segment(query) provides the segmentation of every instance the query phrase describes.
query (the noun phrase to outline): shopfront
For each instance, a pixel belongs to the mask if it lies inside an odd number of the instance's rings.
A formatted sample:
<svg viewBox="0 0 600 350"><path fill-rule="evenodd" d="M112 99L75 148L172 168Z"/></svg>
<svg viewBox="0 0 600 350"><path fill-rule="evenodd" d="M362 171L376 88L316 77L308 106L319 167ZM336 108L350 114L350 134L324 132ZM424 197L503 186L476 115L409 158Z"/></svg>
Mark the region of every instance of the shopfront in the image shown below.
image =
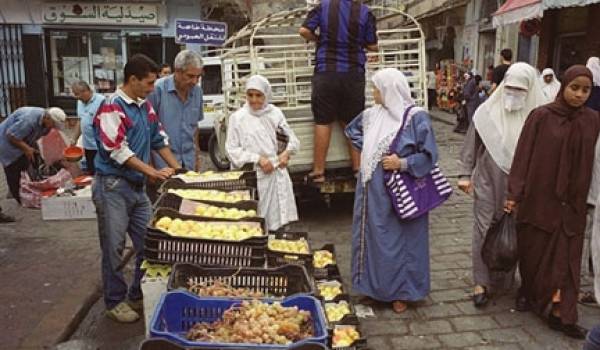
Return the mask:
<svg viewBox="0 0 600 350"><path fill-rule="evenodd" d="M539 47L539 54L538 65L540 69L552 67L559 76L570 66L576 64L585 64L589 56L600 56L600 37L598 33L598 24L600 20L600 4L591 4L587 6L580 6L556 8L550 8L544 11Z"/></svg>
<svg viewBox="0 0 600 350"><path fill-rule="evenodd" d="M81 80L87 81L98 93L111 94L123 81L123 68L127 58L137 53L144 53L158 63L171 62L180 48L175 43L174 38L163 35L166 19L165 8L157 3L121 3L117 4L95 3L48 3L43 5L42 14L44 43L47 63L49 104L63 107L68 111L74 111L75 102L72 96L71 85L74 81Z"/></svg>

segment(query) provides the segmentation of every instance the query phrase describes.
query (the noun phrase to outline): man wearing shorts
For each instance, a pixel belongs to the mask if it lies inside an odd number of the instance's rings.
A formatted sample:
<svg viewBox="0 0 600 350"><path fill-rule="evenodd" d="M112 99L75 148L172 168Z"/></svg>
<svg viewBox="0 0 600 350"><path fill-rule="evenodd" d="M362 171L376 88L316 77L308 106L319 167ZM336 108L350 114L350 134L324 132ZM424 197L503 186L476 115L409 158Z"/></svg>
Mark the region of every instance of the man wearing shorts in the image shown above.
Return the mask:
<svg viewBox="0 0 600 350"><path fill-rule="evenodd" d="M360 2L351 0L322 0L319 5L310 11L300 30L300 35L307 40L317 42L315 71L312 81L312 95L311 102L315 123L314 137L315 141L313 170L308 176L309 181L320 183L325 180L325 165L332 129L333 122L338 121L343 127L364 110L365 98L365 76L366 50L377 51L376 20L368 7ZM353 170L358 172L360 155L347 141L351 157Z"/></svg>

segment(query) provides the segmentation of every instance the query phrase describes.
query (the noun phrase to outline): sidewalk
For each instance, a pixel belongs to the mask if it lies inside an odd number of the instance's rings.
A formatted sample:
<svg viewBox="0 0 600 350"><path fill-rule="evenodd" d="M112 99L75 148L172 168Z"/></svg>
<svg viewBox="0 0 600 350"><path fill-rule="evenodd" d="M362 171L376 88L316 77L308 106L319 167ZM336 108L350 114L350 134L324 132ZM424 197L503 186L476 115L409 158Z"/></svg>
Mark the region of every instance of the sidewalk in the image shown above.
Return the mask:
<svg viewBox="0 0 600 350"><path fill-rule="evenodd" d="M85 306L91 304L98 297L100 261L95 221L43 222L40 211L18 207L14 200L2 200L1 205L3 210L17 218L17 223L0 225L0 272L4 282L0 292L0 330L0 343L3 349L43 349L67 338L72 330L69 325L77 325L79 319L85 316ZM3 178L0 183L5 186Z"/></svg>

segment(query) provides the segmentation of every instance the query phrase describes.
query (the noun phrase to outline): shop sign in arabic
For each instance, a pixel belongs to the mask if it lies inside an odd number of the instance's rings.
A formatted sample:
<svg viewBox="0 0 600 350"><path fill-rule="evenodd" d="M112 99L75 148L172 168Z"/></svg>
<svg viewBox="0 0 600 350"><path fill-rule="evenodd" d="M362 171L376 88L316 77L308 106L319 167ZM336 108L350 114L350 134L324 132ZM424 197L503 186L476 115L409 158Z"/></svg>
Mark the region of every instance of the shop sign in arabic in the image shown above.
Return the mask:
<svg viewBox="0 0 600 350"><path fill-rule="evenodd" d="M176 42L181 44L185 43L215 46L221 46L225 41L227 37L227 24L222 22L197 21L191 20L186 20L176 19Z"/></svg>
<svg viewBox="0 0 600 350"><path fill-rule="evenodd" d="M100 4L78 3L49 3L43 5L43 22L46 24L92 24L107 25L111 24L132 25L158 25L158 6L150 4L126 4L106 3Z"/></svg>

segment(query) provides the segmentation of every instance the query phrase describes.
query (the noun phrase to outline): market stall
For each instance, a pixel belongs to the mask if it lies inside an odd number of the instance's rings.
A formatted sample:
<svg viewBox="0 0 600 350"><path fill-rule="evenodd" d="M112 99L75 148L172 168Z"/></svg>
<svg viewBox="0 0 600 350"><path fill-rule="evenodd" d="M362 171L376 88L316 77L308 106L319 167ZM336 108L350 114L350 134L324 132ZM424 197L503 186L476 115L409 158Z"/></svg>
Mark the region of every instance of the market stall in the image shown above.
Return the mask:
<svg viewBox="0 0 600 350"><path fill-rule="evenodd" d="M366 340L361 334L360 324L349 296L345 291L336 262L335 247L331 244L315 248L310 245L308 232L269 232L257 209L256 177L253 172L231 172L182 173L162 184L149 226L145 247L144 277L142 281L147 340L141 344L141 349L216 349L220 348L251 349L294 349L299 350L336 349L366 349Z"/></svg>

